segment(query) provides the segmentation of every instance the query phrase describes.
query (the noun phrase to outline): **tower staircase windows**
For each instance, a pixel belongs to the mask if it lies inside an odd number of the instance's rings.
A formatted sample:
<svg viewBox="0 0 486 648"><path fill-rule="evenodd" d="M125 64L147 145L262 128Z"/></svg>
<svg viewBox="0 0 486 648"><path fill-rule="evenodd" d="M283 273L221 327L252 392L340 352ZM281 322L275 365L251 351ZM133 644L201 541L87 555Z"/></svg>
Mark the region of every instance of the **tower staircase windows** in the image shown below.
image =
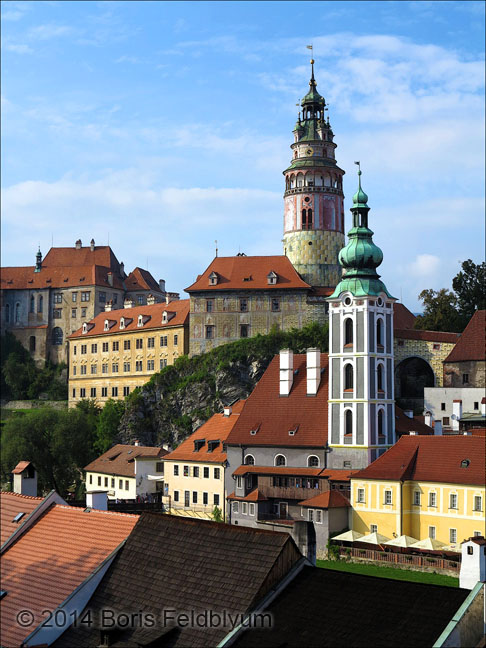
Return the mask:
<svg viewBox="0 0 486 648"><path fill-rule="evenodd" d="M377 320L376 328L377 346L383 348L384 346L384 337L383 333L384 329L383 325L383 321L380 317Z"/></svg>
<svg viewBox="0 0 486 648"><path fill-rule="evenodd" d="M377 369L377 386L378 392L384 392L384 368L383 364L378 364Z"/></svg>
<svg viewBox="0 0 486 648"><path fill-rule="evenodd" d="M344 374L344 390L348 390L352 391L353 389L353 376L354 372L352 364L349 363L345 365Z"/></svg>
<svg viewBox="0 0 486 648"><path fill-rule="evenodd" d="M344 346L352 346L353 344L353 320L350 318L346 318L344 324Z"/></svg>
<svg viewBox="0 0 486 648"><path fill-rule="evenodd" d="M345 412L344 429L344 433L346 437L351 438L352 438L353 430L353 414L351 410L347 409Z"/></svg>
<svg viewBox="0 0 486 648"><path fill-rule="evenodd" d="M382 409L378 410L378 437L383 437L384 435L384 411L385 410Z"/></svg>

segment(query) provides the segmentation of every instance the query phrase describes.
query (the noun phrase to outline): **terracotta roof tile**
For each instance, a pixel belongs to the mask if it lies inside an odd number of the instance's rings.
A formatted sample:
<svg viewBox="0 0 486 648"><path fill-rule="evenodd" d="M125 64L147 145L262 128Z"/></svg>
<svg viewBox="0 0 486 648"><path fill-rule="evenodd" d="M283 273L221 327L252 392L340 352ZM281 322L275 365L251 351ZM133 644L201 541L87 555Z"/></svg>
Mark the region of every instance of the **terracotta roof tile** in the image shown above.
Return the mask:
<svg viewBox="0 0 486 648"><path fill-rule="evenodd" d="M29 461L20 461L12 471L12 474L20 474L32 463Z"/></svg>
<svg viewBox="0 0 486 648"><path fill-rule="evenodd" d="M324 469L319 476L324 477L328 477L330 482L336 481L337 482L346 481L350 481L351 477L359 470L341 469Z"/></svg>
<svg viewBox="0 0 486 648"><path fill-rule="evenodd" d="M142 330L170 328L176 326L182 326L188 321L189 313L189 299L184 300L176 300L168 304L162 303L115 310L101 313L87 323L92 326L86 334L82 334L83 327L81 327L69 336L69 339L80 338L88 338L93 336L108 335L112 335L116 333L124 333L132 331ZM150 320L145 323L143 327L138 327L138 315L146 316L150 316ZM162 324L162 315L165 311L170 315L167 324ZM120 319L123 317L132 321L125 323L125 327L120 330ZM104 329L104 325L106 319L112 324L106 332ZM174 314L172 318L170 314Z"/></svg>
<svg viewBox="0 0 486 648"><path fill-rule="evenodd" d="M302 280L286 256L235 256L233 257L216 257L205 271L192 285L185 289L188 293L198 291L245 290L257 290L310 289L310 285ZM268 285L267 275L272 271L277 274L277 284ZM213 271L218 275L218 281L216 285L209 285L209 276Z"/></svg>
<svg viewBox="0 0 486 648"><path fill-rule="evenodd" d="M486 458L484 438L460 435L449 436L402 436L398 442L366 468L353 475L352 479L370 479L407 480L474 485L484 486L486 479ZM468 466L462 467L463 460L469 460Z"/></svg>
<svg viewBox="0 0 486 648"><path fill-rule="evenodd" d="M399 339L420 340L434 342L456 343L459 337L459 333L433 331L414 329L399 329L395 327L394 330L394 338Z"/></svg>
<svg viewBox="0 0 486 648"><path fill-rule="evenodd" d="M267 501L267 497L258 491L257 488L244 497L240 497L236 496L234 492L226 498L230 500L241 501L252 502Z"/></svg>
<svg viewBox="0 0 486 648"><path fill-rule="evenodd" d="M412 329L416 318L414 314L405 306L402 303L396 302L393 304L394 322L394 329Z"/></svg>
<svg viewBox="0 0 486 648"><path fill-rule="evenodd" d="M485 361L486 357L486 352L485 348L486 342L486 310L476 311L458 340L454 348L444 361L445 363L467 361Z"/></svg>
<svg viewBox="0 0 486 648"><path fill-rule="evenodd" d="M149 457L160 458L168 454L167 450L159 447L153 447L118 444L84 467L85 472L97 472L109 475L119 475L129 477L135 477L135 458L145 458Z"/></svg>
<svg viewBox="0 0 486 648"><path fill-rule="evenodd" d="M0 284L2 289L34 289L53 288L88 287L93 285L111 288L108 278L109 267L93 265L85 266L61 266L43 267L40 272L34 273L35 267L6 267L1 269L1 275ZM113 274L113 288L123 290L123 283L118 275Z"/></svg>
<svg viewBox="0 0 486 648"><path fill-rule="evenodd" d="M23 640L45 617L40 613L45 609L53 610L79 585L84 581L105 558L128 536L138 520L139 516L91 510L88 514L81 508L58 505L53 505L10 547L1 555L2 588L8 592L1 602L1 646L19 646ZM28 609L33 613L35 621L32 626L23 628L15 622L16 613L23 609Z"/></svg>
<svg viewBox="0 0 486 648"><path fill-rule="evenodd" d="M347 507L351 506L349 500L337 490L331 490L319 494L306 500L299 502L299 505L304 507L321 508L326 509L330 508Z"/></svg>
<svg viewBox="0 0 486 648"><path fill-rule="evenodd" d="M323 471L321 468L305 468L281 466L270 466L240 465L232 474L236 476L249 474L272 475L310 476L320 476Z"/></svg>
<svg viewBox="0 0 486 648"><path fill-rule="evenodd" d="M37 508L44 498L40 497L35 497L23 495L17 493L1 491L0 494L0 544L1 546L20 525L12 520L20 513L25 514L20 521L23 523L29 514Z"/></svg>
<svg viewBox="0 0 486 648"><path fill-rule="evenodd" d="M419 419L420 417L409 418L399 406L395 405L395 427L397 435L409 434L412 431L416 432L420 435L434 435L434 430Z"/></svg>
<svg viewBox="0 0 486 648"><path fill-rule="evenodd" d="M232 445L243 443L249 446L314 447L323 447L327 441L328 413L328 354L321 353L321 382L316 396L307 396L306 354L294 354L294 375L292 388L288 397L280 397L279 392L279 356L274 357L264 374L247 400L246 404L237 422L227 440L227 444ZM289 430L298 429L294 435L289 435ZM253 436L251 430L258 430Z"/></svg>
<svg viewBox="0 0 486 648"><path fill-rule="evenodd" d="M226 452L223 452L223 445L236 422L245 404L245 400L240 400L232 406L232 412L230 416L226 416L220 413L214 415L176 448L176 449L165 456L163 460L194 461L212 463L223 463L226 459ZM210 452L208 442L217 440L222 441L219 445ZM195 441L204 441L198 451L195 451Z"/></svg>
<svg viewBox="0 0 486 648"><path fill-rule="evenodd" d="M93 252L90 246L85 246L78 249L75 247L52 247L46 255L42 262L42 267L53 267L64 266L68 267L77 266L100 265L118 271L119 267L119 262L109 246L95 246Z"/></svg>
<svg viewBox="0 0 486 648"><path fill-rule="evenodd" d="M147 290L161 292L160 286L159 285L149 271L136 267L125 279L125 286L128 291L140 290L147 291Z"/></svg>

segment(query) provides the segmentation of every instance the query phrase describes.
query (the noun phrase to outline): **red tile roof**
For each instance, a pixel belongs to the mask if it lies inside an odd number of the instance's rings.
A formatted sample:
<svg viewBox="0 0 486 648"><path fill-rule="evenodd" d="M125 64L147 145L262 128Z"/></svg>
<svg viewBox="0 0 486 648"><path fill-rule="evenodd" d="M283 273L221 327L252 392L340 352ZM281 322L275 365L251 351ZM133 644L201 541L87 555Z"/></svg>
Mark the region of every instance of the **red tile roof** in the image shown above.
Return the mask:
<svg viewBox="0 0 486 648"><path fill-rule="evenodd" d="M109 246L94 246L93 252L90 246L81 247L79 250L75 247L52 247L42 261L42 268L48 268L63 266L69 267L76 266L88 266L95 265L104 266L112 270L119 270L119 262Z"/></svg>
<svg viewBox="0 0 486 648"><path fill-rule="evenodd" d="M420 340L432 342L456 343L459 337L459 333L433 331L403 328L405 329L399 329L395 327L394 330L394 338L399 339Z"/></svg>
<svg viewBox="0 0 486 648"><path fill-rule="evenodd" d="M1 602L1 646L18 646L45 617L41 612L46 609L53 610L78 586L85 580L106 557L129 535L138 520L139 516L91 510L88 514L81 508L53 505L37 522L1 555L2 588L8 592ZM29 609L34 617L33 625L24 628L16 622L16 616L21 609Z"/></svg>
<svg viewBox="0 0 486 648"><path fill-rule="evenodd" d="M271 290L294 289L310 289L310 285L303 281L286 256L236 256L232 257L216 257L204 272L192 285L185 289L187 292L204 291L239 290ZM277 274L277 284L268 285L267 275L272 271ZM213 271L218 275L217 285L209 285L209 276Z"/></svg>
<svg viewBox="0 0 486 648"><path fill-rule="evenodd" d="M29 461L20 461L12 471L12 474L20 474L32 463Z"/></svg>
<svg viewBox="0 0 486 648"><path fill-rule="evenodd" d="M234 476L250 474L271 475L311 476L320 476L323 471L321 468L307 468L278 466L270 466L240 465L233 473Z"/></svg>
<svg viewBox="0 0 486 648"><path fill-rule="evenodd" d="M150 329L157 329L170 328L176 326L182 326L188 322L189 314L189 299L173 301L168 304L162 303L115 310L101 313L87 323L93 326L83 335L83 326L69 336L69 339L80 338L89 338L94 336L120 334L132 331L144 331ZM142 327L138 327L138 315L151 317ZM167 324L162 324L162 315L165 311L169 314L169 319ZM129 323L125 322L125 327L120 330L120 320L122 317L131 320ZM110 328L106 332L104 328L105 319L110 322Z"/></svg>
<svg viewBox="0 0 486 648"><path fill-rule="evenodd" d="M232 412L230 416L226 416L220 413L214 415L176 448L175 450L165 456L164 460L192 461L210 463L223 463L226 459L226 452L223 452L223 445L236 422L245 403L245 400L240 400L232 406ZM208 441L220 440L221 442L213 451L209 451ZM205 442L198 451L195 451L195 447L194 443L197 439Z"/></svg>
<svg viewBox="0 0 486 648"><path fill-rule="evenodd" d="M412 329L416 318L414 314L405 306L402 303L396 302L393 304L394 320L394 329Z"/></svg>
<svg viewBox="0 0 486 648"><path fill-rule="evenodd" d="M320 474L321 477L328 477L329 481L332 482L350 481L351 477L358 471L357 469L353 470L347 469L324 469Z"/></svg>
<svg viewBox="0 0 486 648"><path fill-rule="evenodd" d="M33 497L11 492L1 491L0 494L0 545L2 545L18 527L19 523L23 523L29 514L45 499L41 497ZM13 522L14 518L20 513L26 513L18 523Z"/></svg>
<svg viewBox="0 0 486 648"><path fill-rule="evenodd" d="M1 269L1 275L0 284L2 289L34 289L53 288L86 287L94 285L108 288L112 287L108 280L109 267L96 265L88 265L84 266L59 266L43 267L40 272L34 273L35 267L6 267ZM124 290L123 282L118 275L113 272L113 288Z"/></svg>
<svg viewBox="0 0 486 648"><path fill-rule="evenodd" d="M399 406L395 405L395 428L397 435L409 434L412 431L420 435L434 435L434 430L417 417L409 418Z"/></svg>
<svg viewBox="0 0 486 648"><path fill-rule="evenodd" d="M229 495L226 499L240 501L254 502L263 501L267 501L267 497L258 491L257 488L244 497L240 497L236 496L234 492Z"/></svg>
<svg viewBox="0 0 486 648"><path fill-rule="evenodd" d="M352 479L409 480L484 486L486 479L486 456L484 439L480 437L457 435L449 436L402 436L397 443L366 468L353 475ZM468 460L469 464L465 467L460 466L463 460Z"/></svg>
<svg viewBox="0 0 486 648"><path fill-rule="evenodd" d="M467 361L484 361L486 357L486 310L476 311L463 332L454 348L444 361L445 363Z"/></svg>
<svg viewBox="0 0 486 648"><path fill-rule="evenodd" d="M343 507L349 507L350 503L348 499L337 490L331 490L319 494L309 499L299 502L299 505L304 507L321 508L325 509Z"/></svg>
<svg viewBox="0 0 486 648"><path fill-rule="evenodd" d="M274 357L264 374L247 400L246 404L237 422L227 440L227 444L232 445L245 444L249 446L310 447L323 447L327 441L328 415L328 354L321 354L321 382L316 396L307 396L306 375L306 354L294 354L294 369L293 386L288 397L279 397L279 356ZM294 435L289 435L289 430L298 429ZM251 435L251 430L257 430L257 434Z"/></svg>
<svg viewBox="0 0 486 648"><path fill-rule="evenodd" d="M159 447L153 447L118 444L84 467L85 472L97 472L109 475L119 475L129 477L135 477L135 458L161 458L168 454L167 450Z"/></svg>
<svg viewBox="0 0 486 648"><path fill-rule="evenodd" d="M149 290L152 291L161 292L161 288L149 271L137 267L125 278L125 285L127 291L141 290L145 291Z"/></svg>

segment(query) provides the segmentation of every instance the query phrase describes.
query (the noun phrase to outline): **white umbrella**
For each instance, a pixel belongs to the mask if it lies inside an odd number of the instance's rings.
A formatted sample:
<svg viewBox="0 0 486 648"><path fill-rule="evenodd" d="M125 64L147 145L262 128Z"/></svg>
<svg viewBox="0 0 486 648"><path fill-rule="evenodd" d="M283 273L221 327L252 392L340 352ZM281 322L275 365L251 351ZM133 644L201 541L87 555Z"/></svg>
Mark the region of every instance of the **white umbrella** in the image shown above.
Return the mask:
<svg viewBox="0 0 486 648"><path fill-rule="evenodd" d="M410 546L419 541L415 538L411 537L407 535L402 535L398 537L384 543L382 544L393 546L401 547L405 548Z"/></svg>
<svg viewBox="0 0 486 648"><path fill-rule="evenodd" d="M461 548L456 545L449 545L442 548L445 549L443 550L454 552L461 553Z"/></svg>
<svg viewBox="0 0 486 648"><path fill-rule="evenodd" d="M332 537L331 540L335 540L352 542L357 540L359 539L364 535L361 533L353 530L349 530L337 536Z"/></svg>
<svg viewBox="0 0 486 648"><path fill-rule="evenodd" d="M377 532L374 532L367 535L361 537L358 541L361 542L379 545L381 545L390 540L391 539Z"/></svg>
<svg viewBox="0 0 486 648"><path fill-rule="evenodd" d="M423 539L411 545L410 544L410 548L424 549L429 550L434 550L443 549L446 545L442 542L434 538L429 538Z"/></svg>

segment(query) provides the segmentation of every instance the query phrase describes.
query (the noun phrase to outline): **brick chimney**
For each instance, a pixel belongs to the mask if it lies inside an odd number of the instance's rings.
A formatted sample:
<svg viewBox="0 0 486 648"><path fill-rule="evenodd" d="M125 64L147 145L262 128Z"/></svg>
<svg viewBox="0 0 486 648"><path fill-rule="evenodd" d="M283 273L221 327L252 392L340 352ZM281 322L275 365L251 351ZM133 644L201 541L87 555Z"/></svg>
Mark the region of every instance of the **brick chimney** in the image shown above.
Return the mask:
<svg viewBox="0 0 486 648"><path fill-rule="evenodd" d="M32 463L28 461L20 461L13 470L13 491L18 494L32 496L37 496L37 473Z"/></svg>
<svg viewBox="0 0 486 648"><path fill-rule="evenodd" d="M147 297L147 305L153 305L156 303L156 299L155 299L154 295L150 294Z"/></svg>
<svg viewBox="0 0 486 648"><path fill-rule="evenodd" d="M280 396L289 396L293 382L293 352L289 349L280 350L280 391L279 389Z"/></svg>
<svg viewBox="0 0 486 648"><path fill-rule="evenodd" d="M82 245L82 243L81 239L78 239L75 243L75 249L81 249Z"/></svg>
<svg viewBox="0 0 486 648"><path fill-rule="evenodd" d="M321 378L321 354L319 349L315 348L308 348L306 356L307 384L307 395L315 396L318 390Z"/></svg>
<svg viewBox="0 0 486 648"><path fill-rule="evenodd" d="M452 424L451 426L453 431L458 432L460 427L460 418L462 418L462 400L458 399L459 400L453 400L452 419Z"/></svg>
<svg viewBox="0 0 486 648"><path fill-rule="evenodd" d="M110 300L109 301L105 303L104 311L107 312L109 312L113 310L113 302L114 301Z"/></svg>
<svg viewBox="0 0 486 648"><path fill-rule="evenodd" d="M133 300L130 298L126 298L124 301L124 307L125 309L134 307L133 306Z"/></svg>
<svg viewBox="0 0 486 648"><path fill-rule="evenodd" d="M425 424L430 427L432 427L432 416L431 412L427 411L425 414L424 419Z"/></svg>
<svg viewBox="0 0 486 648"><path fill-rule="evenodd" d="M95 242L93 238L92 238L90 242L90 250L93 252L95 249Z"/></svg>
<svg viewBox="0 0 486 648"><path fill-rule="evenodd" d="M231 416L232 412L232 408L231 406L228 406L224 407L224 416L227 417Z"/></svg>

